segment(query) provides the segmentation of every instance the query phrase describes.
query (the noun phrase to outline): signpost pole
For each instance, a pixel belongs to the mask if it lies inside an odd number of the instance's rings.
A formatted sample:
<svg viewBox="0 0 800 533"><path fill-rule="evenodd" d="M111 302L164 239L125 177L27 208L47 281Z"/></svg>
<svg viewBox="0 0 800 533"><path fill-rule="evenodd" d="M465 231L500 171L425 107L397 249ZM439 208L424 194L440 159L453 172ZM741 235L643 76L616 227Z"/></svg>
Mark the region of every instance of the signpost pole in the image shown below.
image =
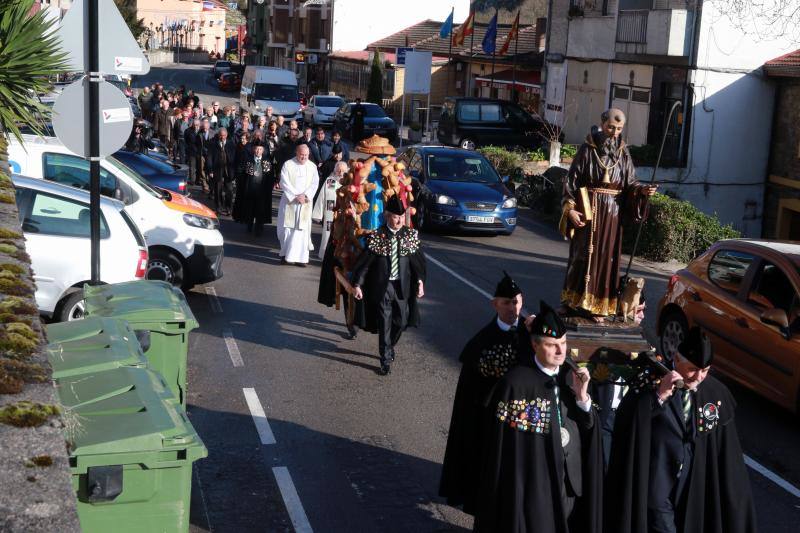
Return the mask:
<svg viewBox="0 0 800 533"><path fill-rule="evenodd" d="M401 100L401 109L400 128L400 132L405 132L404 131L404 127L405 105L405 92L404 90ZM403 144L403 134L399 135L399 148L402 148Z"/></svg>
<svg viewBox="0 0 800 533"><path fill-rule="evenodd" d="M91 248L91 284L100 284L100 163L99 98L100 84L103 79L100 73L99 46L99 29L98 0L88 0L86 4L86 27L88 31L86 42L88 51L89 93L89 103L87 111L89 130L90 191L90 226Z"/></svg>

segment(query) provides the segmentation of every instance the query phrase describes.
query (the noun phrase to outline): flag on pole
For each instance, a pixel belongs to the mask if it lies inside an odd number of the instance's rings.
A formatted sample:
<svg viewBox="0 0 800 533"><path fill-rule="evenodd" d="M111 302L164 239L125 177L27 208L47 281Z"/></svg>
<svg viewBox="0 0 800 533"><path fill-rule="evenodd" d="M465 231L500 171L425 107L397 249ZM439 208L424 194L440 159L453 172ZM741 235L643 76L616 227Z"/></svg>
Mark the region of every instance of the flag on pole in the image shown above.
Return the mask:
<svg viewBox="0 0 800 533"><path fill-rule="evenodd" d="M474 12L471 11L468 17L465 21L453 35L452 40L452 46L460 46L464 44L465 37L472 35L474 30Z"/></svg>
<svg viewBox="0 0 800 533"><path fill-rule="evenodd" d="M454 7L451 12L443 24L440 29L440 34L439 34L442 39L450 37L452 35L453 23L454 11Z"/></svg>
<svg viewBox="0 0 800 533"><path fill-rule="evenodd" d="M501 56L506 54L512 41L518 37L519 25L520 12L518 10L518 13L502 47L498 53Z"/></svg>
<svg viewBox="0 0 800 533"><path fill-rule="evenodd" d="M490 21L490 22L485 35L482 42L482 48L484 52L488 55L493 55L496 49L497 25L497 12Z"/></svg>

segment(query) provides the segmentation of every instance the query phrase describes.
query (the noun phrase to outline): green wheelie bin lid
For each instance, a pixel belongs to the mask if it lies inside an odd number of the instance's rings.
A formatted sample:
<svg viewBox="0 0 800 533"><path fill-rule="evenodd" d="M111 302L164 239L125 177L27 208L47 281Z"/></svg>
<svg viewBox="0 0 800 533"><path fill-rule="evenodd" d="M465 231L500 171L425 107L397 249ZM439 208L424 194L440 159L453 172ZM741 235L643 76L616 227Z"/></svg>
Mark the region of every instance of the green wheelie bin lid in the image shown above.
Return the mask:
<svg viewBox="0 0 800 533"><path fill-rule="evenodd" d="M187 332L199 326L182 292L165 281L138 280L114 284L84 287L86 316L107 316L128 320L134 329L146 329L155 330L164 329L173 330L177 328Z"/></svg>
<svg viewBox="0 0 800 533"><path fill-rule="evenodd" d="M111 318L93 317L88 319L53 324L46 326L46 332L49 343L46 348L47 355L53 369L53 378L57 379L69 376L91 373L123 366L146 367L147 361L136 335L127 322Z"/></svg>

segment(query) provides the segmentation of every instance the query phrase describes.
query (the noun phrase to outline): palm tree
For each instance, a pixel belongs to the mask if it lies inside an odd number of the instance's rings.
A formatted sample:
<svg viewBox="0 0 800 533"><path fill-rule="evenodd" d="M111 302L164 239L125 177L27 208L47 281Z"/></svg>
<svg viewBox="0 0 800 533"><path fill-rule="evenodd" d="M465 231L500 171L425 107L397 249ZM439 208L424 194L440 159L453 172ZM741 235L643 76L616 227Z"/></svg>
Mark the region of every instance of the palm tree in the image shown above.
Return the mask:
<svg viewBox="0 0 800 533"><path fill-rule="evenodd" d="M42 124L50 110L39 102L37 95L46 92L51 86L48 78L64 71L66 67L66 56L62 51L51 21L47 20L42 11L29 15L35 0L1 0L0 5L0 173L9 174L7 144L9 133L21 142L20 125L26 125L38 133L43 133Z"/></svg>

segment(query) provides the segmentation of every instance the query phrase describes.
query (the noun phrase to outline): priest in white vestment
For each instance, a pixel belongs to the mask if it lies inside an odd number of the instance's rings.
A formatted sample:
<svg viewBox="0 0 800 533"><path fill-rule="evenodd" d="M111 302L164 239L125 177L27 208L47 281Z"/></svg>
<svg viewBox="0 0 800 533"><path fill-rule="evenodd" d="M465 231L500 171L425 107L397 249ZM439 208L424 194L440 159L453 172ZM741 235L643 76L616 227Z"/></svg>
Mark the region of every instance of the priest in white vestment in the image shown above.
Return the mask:
<svg viewBox="0 0 800 533"><path fill-rule="evenodd" d="M311 236L312 220L312 201L319 184L317 167L309 158L310 151L307 144L299 144L296 149L295 158L288 161L283 165L280 176L280 186L283 194L280 200L277 223L277 233L281 248L280 253L282 263L304 266L309 262L309 253L313 248Z"/></svg>

